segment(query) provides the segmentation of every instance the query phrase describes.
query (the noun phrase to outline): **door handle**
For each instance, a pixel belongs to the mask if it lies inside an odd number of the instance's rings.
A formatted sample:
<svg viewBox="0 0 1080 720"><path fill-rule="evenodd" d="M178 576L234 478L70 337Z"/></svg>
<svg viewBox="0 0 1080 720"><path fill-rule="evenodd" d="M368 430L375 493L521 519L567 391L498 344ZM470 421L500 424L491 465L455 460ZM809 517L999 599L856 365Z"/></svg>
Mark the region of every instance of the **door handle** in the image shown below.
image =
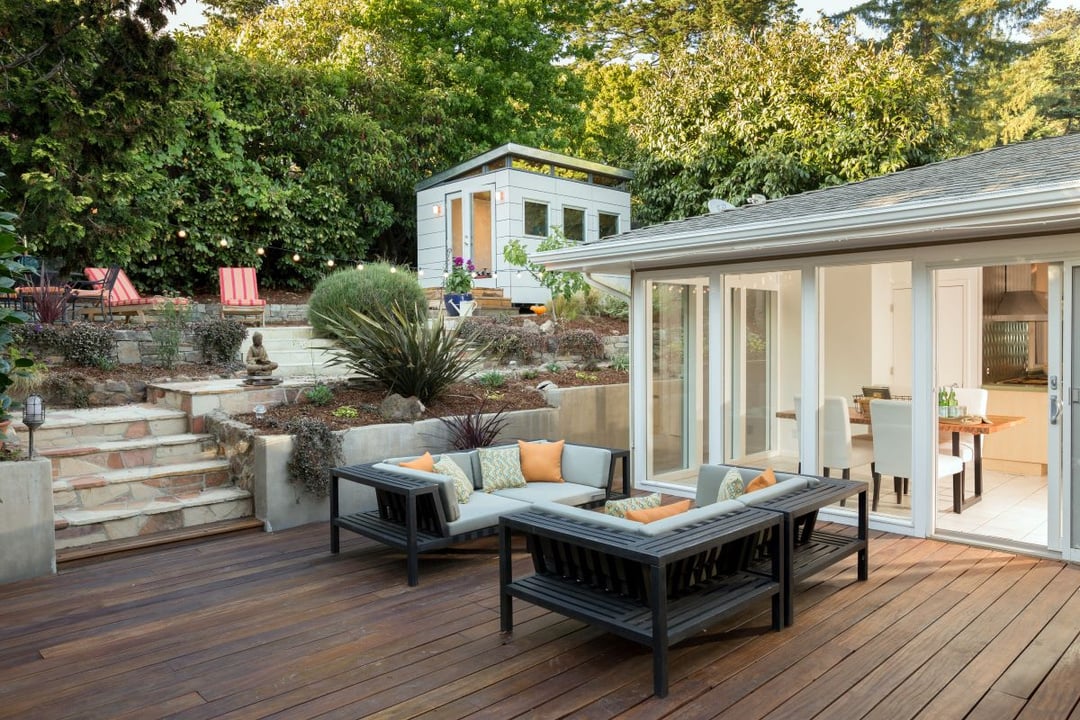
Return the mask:
<svg viewBox="0 0 1080 720"><path fill-rule="evenodd" d="M1062 403L1057 395L1050 395L1050 405L1049 410L1050 416L1049 421L1051 425L1056 425L1065 405Z"/></svg>

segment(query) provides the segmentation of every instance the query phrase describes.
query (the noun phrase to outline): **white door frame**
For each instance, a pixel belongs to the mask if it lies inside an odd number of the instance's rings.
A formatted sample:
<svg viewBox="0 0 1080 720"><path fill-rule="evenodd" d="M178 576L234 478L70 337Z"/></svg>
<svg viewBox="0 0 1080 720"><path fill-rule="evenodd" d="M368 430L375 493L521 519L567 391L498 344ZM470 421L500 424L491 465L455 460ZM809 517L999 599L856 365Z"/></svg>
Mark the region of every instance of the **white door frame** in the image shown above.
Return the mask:
<svg viewBox="0 0 1080 720"><path fill-rule="evenodd" d="M1054 485L1052 478L1057 477L1059 531L1050 535L1052 549L1059 549L1064 560L1080 563L1080 540L1077 536L1075 503L1080 475L1080 460L1075 456L1080 450L1073 441L1080 404L1073 401L1080 401L1080 359L1075 351L1080 343L1075 331L1080 325L1080 311L1077 307L1077 299L1080 295L1080 259L1062 262L1059 271L1056 264L1050 264L1049 285L1050 308L1049 359L1053 361L1060 357L1060 379L1057 395L1064 404L1058 422L1058 432L1051 432L1050 462L1056 465L1048 468L1048 484ZM1054 531L1052 518L1048 530ZM1060 305L1052 299L1061 297ZM1060 272L1060 277L1055 279L1055 271ZM1056 539L1060 547L1052 547ZM1058 353L1054 354L1056 342ZM1052 501L1050 507L1056 507Z"/></svg>

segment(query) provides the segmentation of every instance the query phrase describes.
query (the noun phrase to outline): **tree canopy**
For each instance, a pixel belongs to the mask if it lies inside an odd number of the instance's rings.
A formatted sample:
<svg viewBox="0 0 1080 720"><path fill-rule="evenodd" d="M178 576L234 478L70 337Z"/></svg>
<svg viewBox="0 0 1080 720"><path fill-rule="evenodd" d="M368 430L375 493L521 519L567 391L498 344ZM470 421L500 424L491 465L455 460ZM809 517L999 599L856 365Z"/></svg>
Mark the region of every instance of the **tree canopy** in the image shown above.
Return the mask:
<svg viewBox="0 0 1080 720"><path fill-rule="evenodd" d="M1075 130L1080 113L1080 15L1075 11L1043 11L1045 0L942 1L869 0L851 11L879 34L859 39L852 24L798 23L792 0L442 0L210 0L212 19L204 31L171 34L163 29L180 0L28 0L0 5L0 62L5 90L0 97L0 154L26 246L60 270L117 262L156 291L188 291L212 283L216 266L246 263L262 267L266 283L309 287L336 261L384 258L409 264L415 257L415 185L420 179L498 145L513 141L634 169L634 223L650 223L700 213L712 196L738 203L754 193L774 197L888 172L969 149Z"/></svg>

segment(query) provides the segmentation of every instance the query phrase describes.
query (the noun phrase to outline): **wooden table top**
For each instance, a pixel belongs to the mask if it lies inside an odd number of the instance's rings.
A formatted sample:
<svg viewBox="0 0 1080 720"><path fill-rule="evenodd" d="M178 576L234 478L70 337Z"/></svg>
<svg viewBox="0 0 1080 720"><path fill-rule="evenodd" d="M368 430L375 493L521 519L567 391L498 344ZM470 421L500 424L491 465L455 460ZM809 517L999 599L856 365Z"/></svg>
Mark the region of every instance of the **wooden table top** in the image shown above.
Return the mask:
<svg viewBox="0 0 1080 720"><path fill-rule="evenodd" d="M938 418L940 431L983 435L990 434L1024 423L1027 418L1019 416L987 415L984 419L988 422L961 422L962 418ZM871 425L870 416L862 414L855 408L849 407L849 415L851 424L866 425ZM782 419L796 419L796 414L794 410L785 410L776 412L776 417Z"/></svg>

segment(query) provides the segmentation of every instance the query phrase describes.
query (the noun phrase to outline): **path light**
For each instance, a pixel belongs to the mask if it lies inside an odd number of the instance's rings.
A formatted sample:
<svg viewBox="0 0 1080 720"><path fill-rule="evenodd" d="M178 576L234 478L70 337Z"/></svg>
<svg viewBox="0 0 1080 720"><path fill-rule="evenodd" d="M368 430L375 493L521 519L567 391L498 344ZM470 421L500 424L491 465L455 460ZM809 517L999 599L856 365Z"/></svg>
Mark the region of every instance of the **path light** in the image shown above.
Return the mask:
<svg viewBox="0 0 1080 720"><path fill-rule="evenodd" d="M253 409L254 414L257 421L262 421L266 414L266 409L265 405L261 404L256 404Z"/></svg>
<svg viewBox="0 0 1080 720"><path fill-rule="evenodd" d="M23 415L22 422L28 428L29 440L29 458L34 456L34 431L43 424L45 420L45 405L41 396L36 394L31 394L26 398L23 409Z"/></svg>

